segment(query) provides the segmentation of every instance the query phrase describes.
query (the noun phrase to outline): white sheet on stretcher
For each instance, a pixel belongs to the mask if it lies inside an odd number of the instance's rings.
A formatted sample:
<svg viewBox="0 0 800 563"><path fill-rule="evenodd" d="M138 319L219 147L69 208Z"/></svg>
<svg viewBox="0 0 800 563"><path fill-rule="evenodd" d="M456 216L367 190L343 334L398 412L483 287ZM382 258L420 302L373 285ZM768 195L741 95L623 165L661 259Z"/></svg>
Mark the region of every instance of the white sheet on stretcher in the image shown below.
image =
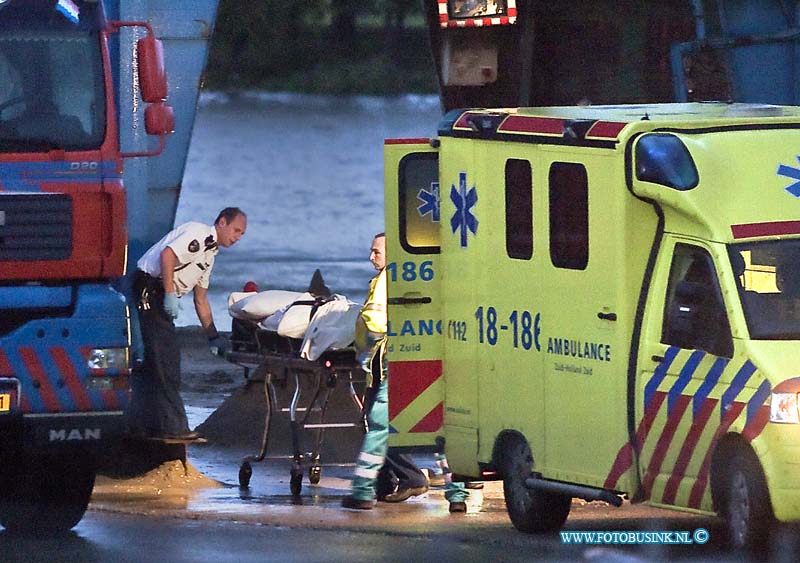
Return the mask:
<svg viewBox="0 0 800 563"><path fill-rule="evenodd" d="M240 292L230 294L228 302L230 316L235 318L259 321L259 326L265 330L275 332L282 336L298 339L302 338L301 357L313 361L317 359L327 350L335 350L347 347L355 340L355 323L363 304L354 302L339 294L334 294L332 300L320 306L311 318L312 305L295 303L315 300L311 294L277 290L270 290L261 292Z"/></svg>
<svg viewBox="0 0 800 563"><path fill-rule="evenodd" d="M228 301L229 314L234 318L258 321L264 319L285 308L305 294L297 292L282 290L268 290L260 292L235 292L230 295Z"/></svg>
<svg viewBox="0 0 800 563"><path fill-rule="evenodd" d="M335 350L345 348L354 341L356 321L363 305L352 301L341 295L334 295L334 299L320 307L316 312L305 332L300 354L302 358L313 361L318 359L326 350Z"/></svg>

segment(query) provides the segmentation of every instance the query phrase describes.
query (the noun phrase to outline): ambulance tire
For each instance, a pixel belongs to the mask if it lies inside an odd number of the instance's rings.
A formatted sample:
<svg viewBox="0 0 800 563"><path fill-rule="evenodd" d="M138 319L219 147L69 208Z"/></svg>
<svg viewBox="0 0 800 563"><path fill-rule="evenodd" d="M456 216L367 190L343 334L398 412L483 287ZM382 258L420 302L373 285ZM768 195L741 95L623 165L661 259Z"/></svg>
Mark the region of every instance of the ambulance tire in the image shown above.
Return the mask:
<svg viewBox="0 0 800 563"><path fill-rule="evenodd" d="M5 472L2 480L4 485L0 494L0 525L10 532L23 534L42 533L66 533L80 522L88 506L94 485L96 471L93 463L89 463L79 456L75 458L29 458L14 471Z"/></svg>
<svg viewBox="0 0 800 563"><path fill-rule="evenodd" d="M730 465L726 471L727 475L722 512L726 524L729 546L737 550L744 549L756 552L762 551L766 546L774 519L771 507L769 494L763 472L754 453L750 449L741 448L734 452L730 459Z"/></svg>
<svg viewBox="0 0 800 563"><path fill-rule="evenodd" d="M566 520L571 508L571 497L564 495L529 489L525 484L525 480L532 475L533 457L527 441L518 435L508 438L504 448L502 463L503 485L506 507L512 523L517 530L527 533L547 533L559 530Z"/></svg>

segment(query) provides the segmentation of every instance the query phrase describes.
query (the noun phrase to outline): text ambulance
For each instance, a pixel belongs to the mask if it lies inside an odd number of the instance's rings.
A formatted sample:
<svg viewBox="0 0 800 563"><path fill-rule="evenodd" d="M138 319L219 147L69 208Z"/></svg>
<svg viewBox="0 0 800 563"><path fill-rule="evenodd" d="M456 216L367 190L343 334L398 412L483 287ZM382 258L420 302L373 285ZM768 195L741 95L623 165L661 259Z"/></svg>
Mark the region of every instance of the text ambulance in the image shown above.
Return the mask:
<svg viewBox="0 0 800 563"><path fill-rule="evenodd" d="M471 477L502 476L507 508L513 524L522 531L549 531L563 526L573 497L620 504L622 499L725 517L734 545L756 545L766 537L773 522L800 520L800 169L800 108L707 103L687 104L454 111L444 116L436 139L387 140L385 146L389 298L390 432L394 446L426 446L442 435L453 472Z"/></svg>

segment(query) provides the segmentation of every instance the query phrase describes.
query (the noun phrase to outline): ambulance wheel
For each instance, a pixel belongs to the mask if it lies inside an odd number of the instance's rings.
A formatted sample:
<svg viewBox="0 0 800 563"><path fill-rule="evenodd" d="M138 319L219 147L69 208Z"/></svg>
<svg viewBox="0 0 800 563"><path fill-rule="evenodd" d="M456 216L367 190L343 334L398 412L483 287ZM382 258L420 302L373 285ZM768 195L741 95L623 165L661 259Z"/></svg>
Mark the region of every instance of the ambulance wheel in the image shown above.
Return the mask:
<svg viewBox="0 0 800 563"><path fill-rule="evenodd" d="M300 496L302 489L302 483L303 475L302 471L297 471L294 469L292 469L290 479L290 491L293 496Z"/></svg>
<svg viewBox="0 0 800 563"><path fill-rule="evenodd" d="M321 478L321 465L314 465L309 468L309 482L315 485L319 483Z"/></svg>
<svg viewBox="0 0 800 563"><path fill-rule="evenodd" d="M556 531L562 527L569 513L571 505L571 497L564 495L529 489L525 484L525 480L531 476L533 467L533 457L527 441L519 436L513 436L506 442L502 461L503 485L506 507L512 523L517 530L527 533L539 533Z"/></svg>
<svg viewBox="0 0 800 563"><path fill-rule="evenodd" d="M21 533L60 533L67 532L80 522L87 508L94 485L96 471L94 465L78 459L67 458L28 460L14 471L4 471L0 484L0 524L10 532Z"/></svg>
<svg viewBox="0 0 800 563"><path fill-rule="evenodd" d="M765 547L769 536L770 528L774 520L765 478L755 454L748 449L740 449L731 456L728 469L725 493L722 509L722 514L726 523L729 543L732 548L758 551Z"/></svg>

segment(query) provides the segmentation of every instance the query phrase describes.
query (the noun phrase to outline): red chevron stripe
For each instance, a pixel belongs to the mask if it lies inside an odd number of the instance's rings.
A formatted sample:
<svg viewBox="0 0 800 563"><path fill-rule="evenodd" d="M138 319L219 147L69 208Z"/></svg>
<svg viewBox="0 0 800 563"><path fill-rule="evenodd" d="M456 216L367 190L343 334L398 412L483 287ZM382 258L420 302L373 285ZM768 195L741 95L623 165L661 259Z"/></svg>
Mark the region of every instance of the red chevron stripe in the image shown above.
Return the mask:
<svg viewBox="0 0 800 563"><path fill-rule="evenodd" d="M14 371L9 362L6 355L2 349L0 349L0 376L15 377Z"/></svg>
<svg viewBox="0 0 800 563"><path fill-rule="evenodd" d="M586 135L587 138L593 138L616 139L618 138L620 132L627 126L627 122L611 122L599 121L592 125Z"/></svg>
<svg viewBox="0 0 800 563"><path fill-rule="evenodd" d="M408 431L411 433L420 433L435 432L441 429L443 424L443 402L440 402L424 417L412 428Z"/></svg>
<svg viewBox="0 0 800 563"><path fill-rule="evenodd" d="M76 405L80 411L88 411L92 410L92 405L85 388L81 383L78 375L65 349L61 347L54 347L50 349L50 353L61 373L67 387Z"/></svg>
<svg viewBox="0 0 800 563"><path fill-rule="evenodd" d="M650 499L653 484L655 479L658 475L664 460L669 450L679 423L682 418L686 408L691 403L691 396L684 395L680 395L672 411L668 416L666 423L659 437L643 481L644 499Z"/></svg>
<svg viewBox="0 0 800 563"><path fill-rule="evenodd" d="M655 419L664 401L668 396L666 392L656 392L650 403L652 404L647 407L646 415L637 431L635 438L640 450L643 445L651 430Z"/></svg>
<svg viewBox="0 0 800 563"><path fill-rule="evenodd" d="M729 411L725 415L712 439L708 449L705 454L699 473L691 492L688 505L689 508L699 508L704 493L706 488L712 454L720 437L725 434L730 426L738 417L746 404L739 402L734 402L730 407Z"/></svg>
<svg viewBox="0 0 800 563"><path fill-rule="evenodd" d="M743 430L742 435L746 440L751 441L760 435L769 420L770 410L765 404L759 407L757 412L749 424L747 424Z"/></svg>
<svg viewBox="0 0 800 563"><path fill-rule="evenodd" d="M629 469L633 461L633 448L630 442L626 442L619 451L604 484L604 489L615 489L618 481L622 474Z"/></svg>
<svg viewBox="0 0 800 563"><path fill-rule="evenodd" d="M619 479L630 467L633 462L633 449L631 443L626 443L619 451L611 470L604 483L604 488L609 489L615 489ZM635 435L636 444L641 448L651 428L660 407L667 395L666 393L656 393L653 398L650 405L648 405Z"/></svg>
<svg viewBox="0 0 800 563"><path fill-rule="evenodd" d="M398 361L389 363L389 419L392 420L441 376L442 372L442 360L421 360L419 361Z"/></svg>
<svg viewBox="0 0 800 563"><path fill-rule="evenodd" d="M120 410L120 404L117 396L117 392L112 390L106 390L101 393L102 398L106 407L111 410Z"/></svg>
<svg viewBox="0 0 800 563"><path fill-rule="evenodd" d="M524 133L550 135L556 135L561 136L564 132L564 120L560 118L510 115L503 121L497 129L498 133Z"/></svg>
<svg viewBox="0 0 800 563"><path fill-rule="evenodd" d="M705 399L696 419L694 420L686 439L680 451L671 475L666 485L662 499L663 504L674 504L679 485L685 474L685 471L705 427L718 402L718 399L710 399Z"/></svg>
<svg viewBox="0 0 800 563"><path fill-rule="evenodd" d="M39 392L48 412L58 412L62 410L61 406L44 369L43 368L35 351L29 347L20 347L19 353L31 374L34 382L40 382Z"/></svg>

